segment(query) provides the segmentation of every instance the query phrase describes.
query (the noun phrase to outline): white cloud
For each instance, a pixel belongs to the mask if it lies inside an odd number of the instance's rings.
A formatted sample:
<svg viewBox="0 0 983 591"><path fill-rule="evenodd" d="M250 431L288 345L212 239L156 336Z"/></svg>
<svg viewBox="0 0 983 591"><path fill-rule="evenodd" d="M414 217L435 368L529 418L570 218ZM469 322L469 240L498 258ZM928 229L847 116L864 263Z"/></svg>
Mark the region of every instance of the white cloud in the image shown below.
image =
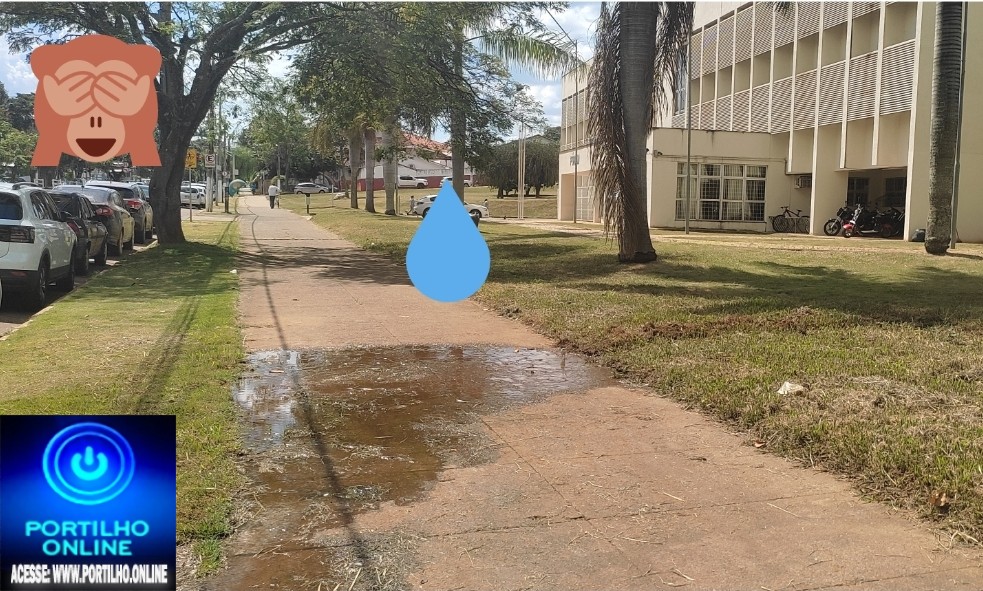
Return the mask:
<svg viewBox="0 0 983 591"><path fill-rule="evenodd" d="M35 92L37 85L37 79L30 68L29 64L25 61L27 54L21 53L10 53L9 45L5 37L0 37L0 79L3 83L8 94L12 96L21 93L30 93Z"/></svg>
<svg viewBox="0 0 983 591"><path fill-rule="evenodd" d="M562 12L552 12L552 17L545 11L541 11L541 20L549 29L558 30L557 24L574 40L578 42L578 51L582 59L587 59L593 55L593 38L596 23L600 10L600 3L594 2L574 2L569 4L567 9Z"/></svg>

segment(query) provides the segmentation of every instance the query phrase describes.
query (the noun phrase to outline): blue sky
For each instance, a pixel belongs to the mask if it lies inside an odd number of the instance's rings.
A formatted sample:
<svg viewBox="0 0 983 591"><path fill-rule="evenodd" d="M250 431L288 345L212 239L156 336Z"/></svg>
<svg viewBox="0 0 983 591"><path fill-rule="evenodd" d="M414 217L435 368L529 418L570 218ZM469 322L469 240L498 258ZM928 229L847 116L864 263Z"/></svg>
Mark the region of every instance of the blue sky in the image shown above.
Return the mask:
<svg viewBox="0 0 983 591"><path fill-rule="evenodd" d="M600 10L600 2L572 2L564 12L554 15L557 21L570 36L580 43L581 58L590 58L593 44L594 25ZM25 59L25 54L11 54L6 39L0 36L0 78L10 95L35 92L37 81ZM559 125L560 117L561 88L559 79L543 79L518 70L512 70L516 80L529 86L530 93L543 105L546 116L552 125ZM271 77L281 78L286 76L290 61L284 56L276 56L270 68ZM556 24L545 12L542 17L544 23L550 28L556 30ZM440 141L448 139L446 133L437 133L434 138Z"/></svg>

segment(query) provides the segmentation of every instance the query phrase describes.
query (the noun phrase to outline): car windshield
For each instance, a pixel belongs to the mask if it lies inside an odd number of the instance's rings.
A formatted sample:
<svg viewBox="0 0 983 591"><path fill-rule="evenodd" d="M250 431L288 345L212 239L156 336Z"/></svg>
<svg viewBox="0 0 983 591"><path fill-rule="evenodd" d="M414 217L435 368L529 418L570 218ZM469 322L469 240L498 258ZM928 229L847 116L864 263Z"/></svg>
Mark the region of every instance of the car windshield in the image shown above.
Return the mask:
<svg viewBox="0 0 983 591"><path fill-rule="evenodd" d="M71 195L62 193L50 193L53 199L61 211L66 212L76 217L80 217L79 204Z"/></svg>
<svg viewBox="0 0 983 591"><path fill-rule="evenodd" d="M0 194L0 219L7 220L21 220L23 217L23 212L21 206L19 197L7 194Z"/></svg>
<svg viewBox="0 0 983 591"><path fill-rule="evenodd" d="M139 198L139 195L135 194L134 190L130 188L126 187L113 186L112 189L118 192L125 199L134 199ZM91 185L95 187L102 185Z"/></svg>
<svg viewBox="0 0 983 591"><path fill-rule="evenodd" d="M107 190L100 190L86 187L82 189L83 194L92 202L99 204L110 204L110 192Z"/></svg>

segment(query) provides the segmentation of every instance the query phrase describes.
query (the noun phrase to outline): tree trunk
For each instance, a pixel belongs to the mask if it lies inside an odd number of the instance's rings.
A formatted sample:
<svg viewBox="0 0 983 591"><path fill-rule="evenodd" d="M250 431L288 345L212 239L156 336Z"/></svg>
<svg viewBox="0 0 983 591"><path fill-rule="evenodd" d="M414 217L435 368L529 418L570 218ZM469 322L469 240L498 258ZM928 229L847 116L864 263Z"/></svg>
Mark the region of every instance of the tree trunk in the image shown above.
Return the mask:
<svg viewBox="0 0 983 591"><path fill-rule="evenodd" d="M392 127L388 125L382 130L383 146L385 153L385 157L383 163L383 170L384 184L386 196L386 204L385 215L396 215L395 202L395 192L397 183L398 171L398 165L394 151L393 135L391 131Z"/></svg>
<svg viewBox="0 0 983 591"><path fill-rule="evenodd" d="M464 201L464 171L467 128L467 116L459 106L452 109L450 115L450 136L452 151L452 185L454 190L462 201ZM453 62L455 74L458 78L463 77L463 31L458 30L454 44Z"/></svg>
<svg viewBox="0 0 983 591"><path fill-rule="evenodd" d="M163 245L185 242L182 226L180 197L181 185L185 175L185 170L184 166L187 149L178 146L167 149L162 149L160 153L161 165L151 176L150 187L151 203L154 213L154 219L159 243Z"/></svg>
<svg viewBox="0 0 983 591"><path fill-rule="evenodd" d="M361 152L362 148L361 141L362 137L360 129L356 129L351 132L349 139L350 194L351 199L350 204L351 208L358 209L358 190L357 186L358 176L360 169Z"/></svg>
<svg viewBox="0 0 983 591"><path fill-rule="evenodd" d="M622 203L623 215L618 230L620 262L647 262L657 259L651 240L647 219L647 205L646 142L651 125L651 113L658 7L656 3L631 2L621 4L620 38L621 66L619 81L622 91L625 135L627 146L627 160L628 176L623 184Z"/></svg>
<svg viewBox="0 0 983 591"><path fill-rule="evenodd" d="M366 198L365 211L375 213L374 200L374 176L376 161L375 157L376 131L374 128L367 128L364 132L365 160L366 182Z"/></svg>
<svg viewBox="0 0 983 591"><path fill-rule="evenodd" d="M934 54L932 117L930 137L929 206L924 249L930 254L945 255L951 241L952 201L954 184L957 136L959 123L959 102L962 62L962 34L963 2L939 2L936 6L936 31Z"/></svg>

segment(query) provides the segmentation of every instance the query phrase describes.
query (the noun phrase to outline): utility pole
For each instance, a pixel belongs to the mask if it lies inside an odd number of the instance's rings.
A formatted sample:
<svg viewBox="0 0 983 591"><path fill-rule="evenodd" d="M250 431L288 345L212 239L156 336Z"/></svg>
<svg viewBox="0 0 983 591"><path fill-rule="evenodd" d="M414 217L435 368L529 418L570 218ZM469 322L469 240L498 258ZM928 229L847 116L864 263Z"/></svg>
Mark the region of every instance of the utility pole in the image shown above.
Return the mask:
<svg viewBox="0 0 983 591"><path fill-rule="evenodd" d="M525 124L523 120L520 124L520 134L518 142L518 154L517 185L518 185L517 214L518 219L523 219L524 209L525 163Z"/></svg>
<svg viewBox="0 0 983 591"><path fill-rule="evenodd" d="M222 114L222 102L219 98L217 128L217 152L215 162L215 170L216 188L215 195L216 199L223 199L224 193L224 188L223 173L225 168L224 155L224 128ZM209 211L212 211L213 205L211 201L209 203Z"/></svg>
<svg viewBox="0 0 983 591"><path fill-rule="evenodd" d="M578 173L580 150L580 130L579 107L579 79L580 75L579 52L579 40L574 40L575 48L575 58L577 62L575 78L575 133L574 148L575 154L573 158L574 170L574 198L573 223L576 224L577 218L577 209L579 205L579 178Z"/></svg>

